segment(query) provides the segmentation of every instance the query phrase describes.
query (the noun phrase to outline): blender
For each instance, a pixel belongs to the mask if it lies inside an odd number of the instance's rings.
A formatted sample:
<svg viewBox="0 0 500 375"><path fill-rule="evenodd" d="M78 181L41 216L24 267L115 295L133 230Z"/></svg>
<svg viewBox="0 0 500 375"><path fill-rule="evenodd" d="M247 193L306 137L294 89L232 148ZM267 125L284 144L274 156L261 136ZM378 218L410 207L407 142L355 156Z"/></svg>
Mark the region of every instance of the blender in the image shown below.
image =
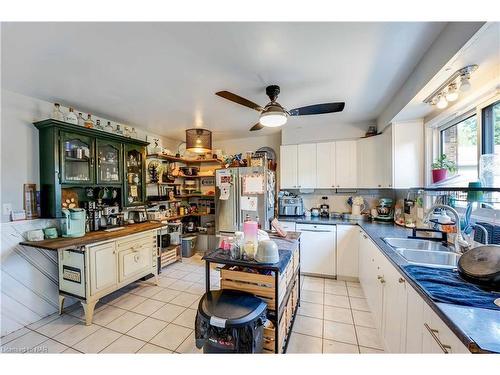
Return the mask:
<svg viewBox="0 0 500 375"><path fill-rule="evenodd" d="M329 205L327 204L328 200L328 198L327 196L323 196L322 199L322 204L321 204L319 209L320 213L320 217L324 218L328 218L330 215Z"/></svg>

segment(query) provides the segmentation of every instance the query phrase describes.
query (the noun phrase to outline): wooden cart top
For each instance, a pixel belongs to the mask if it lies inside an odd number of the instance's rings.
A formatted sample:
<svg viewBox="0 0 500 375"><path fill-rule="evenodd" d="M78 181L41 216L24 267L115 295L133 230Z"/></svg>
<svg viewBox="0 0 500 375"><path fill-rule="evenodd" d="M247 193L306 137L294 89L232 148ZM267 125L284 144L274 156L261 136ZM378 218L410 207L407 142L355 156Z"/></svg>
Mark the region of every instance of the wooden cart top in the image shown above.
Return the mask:
<svg viewBox="0 0 500 375"><path fill-rule="evenodd" d="M70 249L104 241L122 237L138 233L156 229L167 226L158 221L148 221L148 222L124 225L124 229L107 232L108 231L102 231L88 232L84 237L70 238L65 238L61 237L56 239L49 239L41 241L24 241L20 243L21 245L44 249L53 251Z"/></svg>

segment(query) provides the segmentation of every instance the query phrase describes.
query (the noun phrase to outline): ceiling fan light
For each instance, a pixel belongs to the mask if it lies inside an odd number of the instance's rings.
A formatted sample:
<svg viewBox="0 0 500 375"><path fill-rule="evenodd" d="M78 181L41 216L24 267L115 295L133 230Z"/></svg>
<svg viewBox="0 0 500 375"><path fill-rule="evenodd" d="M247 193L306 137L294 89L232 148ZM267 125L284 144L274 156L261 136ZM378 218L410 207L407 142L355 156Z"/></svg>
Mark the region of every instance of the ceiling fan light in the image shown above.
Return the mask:
<svg viewBox="0 0 500 375"><path fill-rule="evenodd" d="M440 96L436 104L437 108L442 109L446 108L448 106L448 102L444 96Z"/></svg>
<svg viewBox="0 0 500 375"><path fill-rule="evenodd" d="M287 118L285 113L279 112L267 112L269 113L264 113L261 115L259 120L260 124L266 127L278 127L283 125L287 122Z"/></svg>

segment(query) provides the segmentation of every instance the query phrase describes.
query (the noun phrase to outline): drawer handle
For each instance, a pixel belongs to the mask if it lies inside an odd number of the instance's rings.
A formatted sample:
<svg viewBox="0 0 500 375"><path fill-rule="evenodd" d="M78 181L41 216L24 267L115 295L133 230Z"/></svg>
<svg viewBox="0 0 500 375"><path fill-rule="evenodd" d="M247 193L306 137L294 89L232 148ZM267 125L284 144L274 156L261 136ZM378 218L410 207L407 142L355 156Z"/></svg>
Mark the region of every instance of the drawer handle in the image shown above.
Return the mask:
<svg viewBox="0 0 500 375"><path fill-rule="evenodd" d="M386 282L383 276L379 275L378 274L377 279L381 282L379 283L384 284Z"/></svg>
<svg viewBox="0 0 500 375"><path fill-rule="evenodd" d="M445 354L449 354L451 349L451 346L444 344L441 342L437 335L439 331L435 329L433 329L426 323L424 323L425 328L427 329L432 337L437 343L441 349Z"/></svg>
<svg viewBox="0 0 500 375"><path fill-rule="evenodd" d="M140 257L139 254L136 254L134 257L134 261L137 263L138 262Z"/></svg>

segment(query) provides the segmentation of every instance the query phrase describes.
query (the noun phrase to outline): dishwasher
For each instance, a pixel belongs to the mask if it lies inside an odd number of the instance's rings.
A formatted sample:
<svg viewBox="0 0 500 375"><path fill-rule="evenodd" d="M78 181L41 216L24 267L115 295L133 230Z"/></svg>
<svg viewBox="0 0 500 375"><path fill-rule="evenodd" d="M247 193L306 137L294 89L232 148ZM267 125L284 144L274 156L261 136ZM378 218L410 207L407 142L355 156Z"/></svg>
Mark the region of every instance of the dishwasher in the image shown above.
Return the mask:
<svg viewBox="0 0 500 375"><path fill-rule="evenodd" d="M301 224L296 224L296 231L301 233L300 241L301 251L301 273L305 274L331 277L336 276L336 244L335 240L336 230L336 225Z"/></svg>

